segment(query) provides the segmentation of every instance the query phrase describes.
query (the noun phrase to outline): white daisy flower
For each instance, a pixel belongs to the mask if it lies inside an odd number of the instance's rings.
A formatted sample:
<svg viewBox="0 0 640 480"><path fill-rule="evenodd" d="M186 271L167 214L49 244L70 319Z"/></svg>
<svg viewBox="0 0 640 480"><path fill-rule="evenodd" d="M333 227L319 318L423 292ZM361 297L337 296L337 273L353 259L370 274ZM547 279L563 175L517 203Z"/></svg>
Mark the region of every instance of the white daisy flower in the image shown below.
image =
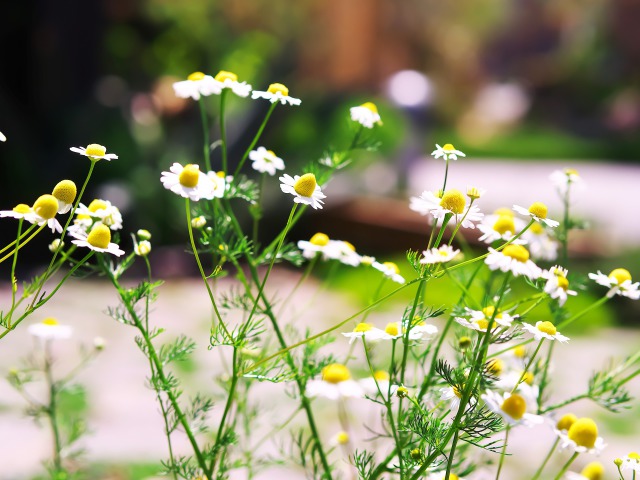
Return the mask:
<svg viewBox="0 0 640 480"><path fill-rule="evenodd" d="M523 425L530 427L544 423L544 420L542 416L527 413L528 405L525 398L519 394L506 392L502 395L488 389L487 392L481 396L488 408L495 413L501 416L506 423L510 426Z"/></svg>
<svg viewBox="0 0 640 480"><path fill-rule="evenodd" d="M598 437L598 428L595 422L590 418L579 418L573 422L566 433L562 432L560 435L560 450L568 450L573 453L579 453L600 454L606 446L602 437Z"/></svg>
<svg viewBox="0 0 640 480"><path fill-rule="evenodd" d="M467 308L465 308L472 320L475 321L483 320L488 321L492 319L499 325L506 327L510 327L515 319L519 317L516 315L512 316L505 312L501 312L499 308L497 314L494 306L488 306L480 310L474 310Z"/></svg>
<svg viewBox="0 0 640 480"><path fill-rule="evenodd" d="M527 323L522 323L522 328L533 335L535 340L540 340L545 339L552 340L556 340L562 343L566 343L569 339L569 338L559 333L553 323L549 321L538 321L534 326Z"/></svg>
<svg viewBox="0 0 640 480"><path fill-rule="evenodd" d="M439 389L440 395L439 400L442 402L448 402L450 411L456 411L460 403L461 398L463 392L456 387L452 386L448 386Z"/></svg>
<svg viewBox="0 0 640 480"><path fill-rule="evenodd" d="M72 330L71 326L61 325L55 318L49 317L43 320L42 322L35 324L29 326L28 331L30 334L42 340L66 339L72 336Z"/></svg>
<svg viewBox="0 0 640 480"><path fill-rule="evenodd" d="M111 230L105 225L101 223L96 223L88 234L85 232L69 232L76 239L71 242L76 245L90 248L92 250L103 253L109 253L116 256L122 256L125 252L119 248L117 244L111 242Z"/></svg>
<svg viewBox="0 0 640 480"><path fill-rule="evenodd" d="M498 381L494 382L494 387L498 390L504 392L511 392L518 383L515 393L517 393L523 397L528 405L537 405L537 402L539 394L539 386L534 384L534 377L532 373L527 372L523 375L523 370L509 370L500 374ZM500 360L496 358L495 360Z"/></svg>
<svg viewBox="0 0 640 480"><path fill-rule="evenodd" d="M384 397L389 391L390 376L388 372L381 370L379 370L374 372L373 376L358 380L359 384L362 388L365 394L371 396L375 396L379 395L378 386Z"/></svg>
<svg viewBox="0 0 640 480"><path fill-rule="evenodd" d="M576 296L578 292L568 289L570 283L567 279L568 270L556 265L550 268L548 271L544 271L541 276L547 280L543 291L548 294L552 298L557 299L560 306L564 305L569 295Z"/></svg>
<svg viewBox="0 0 640 480"><path fill-rule="evenodd" d="M475 228L475 223L481 220L484 216L475 205L466 206L466 201L464 195L458 190L452 189L441 194L439 191L437 195L429 191L424 191L420 197L412 197L410 200L410 209L414 210L422 215L426 215L430 214L436 219L442 219L448 214L452 214L456 224L460 221L463 228Z"/></svg>
<svg viewBox="0 0 640 480"><path fill-rule="evenodd" d="M343 332L343 336L349 338L349 344L351 344L357 339L361 338L366 341L377 341L383 338L385 332L380 329L374 327L370 324L361 322L362 323L358 323L352 332L344 333Z"/></svg>
<svg viewBox="0 0 640 480"><path fill-rule="evenodd" d="M318 232L319 233L314 234L309 241L299 241L297 245L302 252L303 257L309 259L313 259L318 253L322 253L324 249L328 244L330 240L326 234Z"/></svg>
<svg viewBox="0 0 640 480"><path fill-rule="evenodd" d="M528 216L532 218L538 222L543 223L548 226L554 228L558 226L559 222L547 218L548 210L547 206L541 202L535 202L527 209L517 205L513 205L513 209L517 212L522 215Z"/></svg>
<svg viewBox="0 0 640 480"><path fill-rule="evenodd" d="M356 251L355 247L350 242L339 240L329 240L323 250L323 260L337 260L344 264L355 267L361 264L362 258Z"/></svg>
<svg viewBox="0 0 640 480"><path fill-rule="evenodd" d="M623 268L615 268L608 276L599 271L595 274L589 272L589 278L593 280L600 285L608 287L610 289L606 295L609 299L610 298L617 294L623 296L636 300L640 299L640 282L632 283L632 278L630 272Z"/></svg>
<svg viewBox="0 0 640 480"><path fill-rule="evenodd" d="M347 367L341 364L334 363L326 366L322 369L322 380L308 380L306 387L306 395L310 397L321 396L333 400L345 397L362 397L364 393L362 387L356 382L351 380L351 376Z"/></svg>
<svg viewBox="0 0 640 480"><path fill-rule="evenodd" d="M286 174L278 178L282 182L280 186L282 192L294 195L294 202L309 205L315 209L322 209L323 199L327 197L322 193L321 188L316 181L315 175L311 173L307 173L301 176L296 175L293 179L290 175Z"/></svg>
<svg viewBox="0 0 640 480"><path fill-rule="evenodd" d="M632 471L635 473L640 473L640 455L636 452L632 452L622 458L622 462L621 469L623 471Z"/></svg>
<svg viewBox="0 0 640 480"><path fill-rule="evenodd" d="M0 133L0 141L4 142L6 141L6 137L1 131Z"/></svg>
<svg viewBox="0 0 640 480"><path fill-rule="evenodd" d="M489 320L485 319L469 319L462 317L455 317L454 319L456 322L464 327L481 332L486 332L489 325ZM496 324L492 331L499 327Z"/></svg>
<svg viewBox="0 0 640 480"><path fill-rule="evenodd" d="M191 98L194 100L198 101L201 96L209 96L216 93L220 93L221 89L220 82L215 81L213 77L200 72L194 72L188 76L187 80L177 82L173 84L174 91L177 97L184 98Z"/></svg>
<svg viewBox="0 0 640 480"><path fill-rule="evenodd" d="M212 85L213 93L220 94L224 88L229 89L235 94L241 97L247 97L251 91L252 87L245 82L238 82L238 78L236 74L228 71L220 71L214 78L214 83Z"/></svg>
<svg viewBox="0 0 640 480"><path fill-rule="evenodd" d="M212 171L208 171L207 176L212 184L213 198L222 198L227 190L228 190L233 180L233 176L226 176L224 171L220 171L216 172Z"/></svg>
<svg viewBox="0 0 640 480"><path fill-rule="evenodd" d="M67 213L71 209L77 194L77 188L74 182L70 180L62 180L53 188L52 194L57 200L59 205L58 209L58 213L61 214Z"/></svg>
<svg viewBox="0 0 640 480"><path fill-rule="evenodd" d="M527 249L521 245L510 244L500 251L497 251L489 246L489 255L486 257L485 262L491 270L500 270L504 272L510 271L516 276L524 275L531 279L535 279L540 277L542 270L529 259L529 253Z"/></svg>
<svg viewBox="0 0 640 480"><path fill-rule="evenodd" d="M549 178L556 188L559 194L564 197L568 190L573 187L584 188L583 180L575 169L567 168L563 170L557 170L551 173Z"/></svg>
<svg viewBox="0 0 640 480"><path fill-rule="evenodd" d="M134 253L138 256L144 256L142 257L149 255L149 254L151 250L151 243L147 240L143 240L139 242L136 241L134 236Z"/></svg>
<svg viewBox="0 0 640 480"><path fill-rule="evenodd" d="M276 170L282 170L285 168L284 161L275 154L272 150L268 150L264 147L260 146L257 150L252 150L249 154L249 159L253 161L252 167L257 171L263 173L267 173L272 176L276 174Z"/></svg>
<svg viewBox="0 0 640 480"><path fill-rule="evenodd" d="M588 464L582 469L580 474L573 472L566 472L563 478L565 480L603 480L605 477L605 470L603 465L599 462L595 461Z"/></svg>
<svg viewBox="0 0 640 480"><path fill-rule="evenodd" d="M489 244L499 240L506 242L510 240L527 225L520 218L515 218L512 212L508 210L509 214L494 214L485 216L482 222L477 226L483 235L479 237L479 240ZM520 245L526 242L519 238L513 242Z"/></svg>
<svg viewBox="0 0 640 480"><path fill-rule="evenodd" d="M170 168L170 172L162 172L161 177L161 182L165 188L185 198L197 201L203 198L209 200L214 197L214 185L211 180L207 175L200 171L198 165L193 164L189 164L184 167L178 163L174 163Z"/></svg>
<svg viewBox="0 0 640 480"><path fill-rule="evenodd" d="M442 245L441 247L423 251L423 257L420 261L420 263L425 264L429 264L446 263L454 259L458 254L461 250L454 250L452 246L446 245Z"/></svg>
<svg viewBox="0 0 640 480"><path fill-rule="evenodd" d="M268 100L272 103L279 101L283 104L289 103L291 105L301 105L301 100L296 98L290 97L288 88L282 84L278 83L274 83L269 86L268 91L252 91L252 99L263 98Z"/></svg>
<svg viewBox="0 0 640 480"><path fill-rule="evenodd" d="M380 115L379 114L376 105L370 102L367 102L362 105L350 108L350 114L352 120L359 123L363 126L370 129L376 124L380 125L382 124Z"/></svg>
<svg viewBox="0 0 640 480"><path fill-rule="evenodd" d="M542 224L538 223L534 223L522 236L523 241L527 243L530 253L533 258L551 262L557 260L560 243L549 235Z"/></svg>
<svg viewBox="0 0 640 480"><path fill-rule="evenodd" d="M25 204L17 204L12 210L8 210L0 211L0 218L9 218L22 219L27 221L30 223L36 223L36 216L32 208Z"/></svg>
<svg viewBox="0 0 640 480"><path fill-rule="evenodd" d="M108 155L106 152L106 147L98 144L91 144L86 147L71 147L70 150L81 155L87 156L91 161L105 160L109 161L113 159L118 159L117 155L109 153Z"/></svg>
<svg viewBox="0 0 640 480"><path fill-rule="evenodd" d="M413 320L410 332L410 339L415 340L429 340L438 333L438 329L435 325L427 324L420 316L416 316ZM403 333L408 327L408 323L405 319L405 323L403 325Z"/></svg>
<svg viewBox="0 0 640 480"><path fill-rule="evenodd" d="M97 219L112 230L118 230L123 228L123 221L121 213L118 208L113 205L109 201L100 199L94 199L87 207L81 203L76 210L77 216L88 216Z"/></svg>
<svg viewBox="0 0 640 480"><path fill-rule="evenodd" d="M436 150L433 151L431 155L437 159L441 157L446 161L451 160L457 160L458 156L463 157L467 156L463 152L456 150L452 144L448 143L442 147L436 143Z"/></svg>
<svg viewBox="0 0 640 480"><path fill-rule="evenodd" d="M372 267L381 272L386 277L397 283L401 284L405 283L405 279L399 273L399 268L395 263L391 262L386 262L382 263L375 261L371 263Z"/></svg>

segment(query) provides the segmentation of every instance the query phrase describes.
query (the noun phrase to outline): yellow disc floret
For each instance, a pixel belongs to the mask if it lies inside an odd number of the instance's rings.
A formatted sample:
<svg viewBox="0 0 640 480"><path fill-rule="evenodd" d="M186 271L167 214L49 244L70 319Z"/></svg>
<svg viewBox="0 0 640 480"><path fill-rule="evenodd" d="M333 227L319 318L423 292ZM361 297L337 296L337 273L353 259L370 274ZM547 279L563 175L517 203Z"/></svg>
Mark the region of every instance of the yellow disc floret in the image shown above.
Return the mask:
<svg viewBox="0 0 640 480"><path fill-rule="evenodd" d="M621 268L616 268L610 273L608 277L611 279L615 279L616 280L618 285L619 285L628 280L631 281L632 277L629 271L625 269Z"/></svg>
<svg viewBox="0 0 640 480"><path fill-rule="evenodd" d="M517 394L513 394L506 399L505 399L500 408L504 412L514 419L519 420L522 418L526 411L526 402L523 397Z"/></svg>
<svg viewBox="0 0 640 480"><path fill-rule="evenodd" d="M556 278L557 284L559 288L561 288L566 291L569 287L569 283L566 277L562 275L557 275Z"/></svg>
<svg viewBox="0 0 640 480"><path fill-rule="evenodd" d="M41 323L45 325L51 326L55 326L59 325L59 323L55 318L51 317L46 317Z"/></svg>
<svg viewBox="0 0 640 480"><path fill-rule="evenodd" d="M349 443L349 437L348 433L344 431L340 431L336 436L336 440L338 444L343 445L345 445Z"/></svg>
<svg viewBox="0 0 640 480"><path fill-rule="evenodd" d="M382 381L389 381L390 377L388 372L382 370L378 370L374 372L373 377L373 378L379 382Z"/></svg>
<svg viewBox="0 0 640 480"><path fill-rule="evenodd" d="M488 320L484 319L474 321L480 330L484 331L488 328L489 322Z"/></svg>
<svg viewBox="0 0 640 480"><path fill-rule="evenodd" d="M329 242L329 238L326 234L318 232L311 237L310 242L312 244L318 246L326 246Z"/></svg>
<svg viewBox="0 0 640 480"><path fill-rule="evenodd" d="M455 149L455 148L451 143L447 143L442 147L442 151L443 150L447 152L454 151Z"/></svg>
<svg viewBox="0 0 640 480"><path fill-rule="evenodd" d="M11 210L13 211L20 214L27 214L31 212L32 208L25 204L18 204Z"/></svg>
<svg viewBox="0 0 640 480"><path fill-rule="evenodd" d="M349 380L351 378L350 373L347 367L341 364L334 363L326 366L322 369L322 379L327 382L335 384Z"/></svg>
<svg viewBox="0 0 640 480"><path fill-rule="evenodd" d="M223 82L226 80L230 80L236 83L238 79L237 74L222 70L214 77L216 81Z"/></svg>
<svg viewBox="0 0 640 480"><path fill-rule="evenodd" d="M440 205L444 208L454 213L455 214L459 214L463 213L465 207L466 201L463 194L459 190L453 189L452 190L446 191L441 198Z"/></svg>
<svg viewBox="0 0 640 480"><path fill-rule="evenodd" d="M539 322L537 325L537 329L542 332L552 336L556 334L557 330L553 323L549 321L542 321L544 322Z"/></svg>
<svg viewBox="0 0 640 480"><path fill-rule="evenodd" d="M375 114L378 114L378 110L375 104L371 102L367 102L363 104L360 106L369 110Z"/></svg>
<svg viewBox="0 0 640 480"><path fill-rule="evenodd" d="M39 197L34 204L32 208L35 213L42 218L48 220L54 218L57 213L59 206L58 200L52 195L46 194Z"/></svg>
<svg viewBox="0 0 640 480"><path fill-rule="evenodd" d="M504 361L498 358L494 358L487 362L486 367L487 371L496 376L499 376L502 372L504 368Z"/></svg>
<svg viewBox="0 0 640 480"><path fill-rule="evenodd" d="M534 376L531 372L527 371L528 372L524 372L523 377L522 376L523 381L529 385L533 385L534 381Z"/></svg>
<svg viewBox="0 0 640 480"><path fill-rule="evenodd" d="M197 186L200 174L199 166L194 164L187 164L179 174L179 183L183 186L187 188L193 188Z"/></svg>
<svg viewBox="0 0 640 480"><path fill-rule="evenodd" d="M94 199L89 205L88 207L89 211L93 212L94 213L100 210L106 210L107 208L107 204L104 200L98 199Z"/></svg>
<svg viewBox="0 0 640 480"><path fill-rule="evenodd" d="M604 467L601 463L596 461L597 462L592 462L586 465L581 472L581 475L589 480L600 480L604 479Z"/></svg>
<svg viewBox="0 0 640 480"><path fill-rule="evenodd" d="M373 328L371 324L361 322L357 324L353 331L354 332L359 333L363 333L369 331Z"/></svg>
<svg viewBox="0 0 640 480"><path fill-rule="evenodd" d="M269 86L269 87L267 91L273 94L280 93L284 96L288 96L289 92L288 88L284 85L280 83L274 83Z"/></svg>
<svg viewBox="0 0 640 480"><path fill-rule="evenodd" d="M399 332L398 324L394 322L390 323L389 322L385 328L385 333L386 333L392 336L396 336L400 333Z"/></svg>
<svg viewBox="0 0 640 480"><path fill-rule="evenodd" d="M56 185L53 190L52 195L58 200L67 204L71 203L75 200L77 192L76 186L74 182L70 180L63 180Z"/></svg>
<svg viewBox="0 0 640 480"><path fill-rule="evenodd" d="M628 458L636 461L636 463L640 463L640 454L639 454L636 452L630 452L627 456Z"/></svg>
<svg viewBox="0 0 640 480"><path fill-rule="evenodd" d="M547 218L548 210L547 206L544 203L540 202L534 202L529 208L529 212L535 216L541 219L543 219Z"/></svg>
<svg viewBox="0 0 640 480"><path fill-rule="evenodd" d="M494 230L502 235L506 234L508 232L515 233L515 228L514 217L510 215L500 215L493 226L493 230Z"/></svg>
<svg viewBox="0 0 640 480"><path fill-rule="evenodd" d="M316 189L317 184L316 180L315 175L311 173L308 173L303 175L295 182L294 187L295 192L299 195L306 197L311 197Z"/></svg>
<svg viewBox="0 0 640 480"><path fill-rule="evenodd" d="M577 419L577 416L571 413L563 415L556 424L556 428L559 430L569 430L569 429Z"/></svg>
<svg viewBox="0 0 640 480"><path fill-rule="evenodd" d="M205 74L202 72L193 72L187 77L189 81L197 81L201 80L205 78Z"/></svg>
<svg viewBox="0 0 640 480"><path fill-rule="evenodd" d="M393 262L383 262L383 266L387 269L393 274L399 274L400 271L398 266Z"/></svg>
<svg viewBox="0 0 640 480"><path fill-rule="evenodd" d="M106 226L102 224L97 224L92 230L89 234L87 238L87 242L91 245L97 248L103 249L107 249L111 240L111 233L110 229Z"/></svg>
<svg viewBox="0 0 640 480"><path fill-rule="evenodd" d="M98 144L91 144L86 147L85 152L87 156L94 157L101 157L105 155L106 153L106 147L103 146Z"/></svg>
<svg viewBox="0 0 640 480"><path fill-rule="evenodd" d="M504 255L514 259L515 260L522 263L526 263L529 259L529 252L524 246L511 244L505 247L502 252Z"/></svg>
<svg viewBox="0 0 640 480"><path fill-rule="evenodd" d="M514 212L508 208L502 207L497 209L493 212L494 215L503 216L507 216L514 217Z"/></svg>
<svg viewBox="0 0 640 480"><path fill-rule="evenodd" d="M513 349L513 355L519 358L524 358L526 354L526 348L523 346L518 346L514 348Z"/></svg>
<svg viewBox="0 0 640 480"><path fill-rule="evenodd" d="M570 427L568 431L568 435L569 439L576 443L577 446L589 448L594 448L598 435L598 429L596 424L591 418L578 418Z"/></svg>

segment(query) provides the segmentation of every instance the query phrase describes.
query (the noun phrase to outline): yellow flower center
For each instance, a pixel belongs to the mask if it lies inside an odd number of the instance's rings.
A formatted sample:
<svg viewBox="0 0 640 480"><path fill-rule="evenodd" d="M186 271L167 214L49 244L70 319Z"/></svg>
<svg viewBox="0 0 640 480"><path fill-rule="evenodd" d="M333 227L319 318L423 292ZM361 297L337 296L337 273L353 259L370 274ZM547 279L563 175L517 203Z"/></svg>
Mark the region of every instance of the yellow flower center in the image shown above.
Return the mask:
<svg viewBox="0 0 640 480"><path fill-rule="evenodd" d="M501 215L494 224L493 227L494 230L502 235L508 232L515 233L515 225L513 216L507 215Z"/></svg>
<svg viewBox="0 0 640 480"><path fill-rule="evenodd" d="M440 206L454 213L455 214L459 214L463 213L466 202L464 196L459 190L453 189L444 193L441 199Z"/></svg>
<svg viewBox="0 0 640 480"><path fill-rule="evenodd" d="M529 208L529 212L537 217L541 219L545 219L547 216L548 210L547 206L543 203L539 202L534 202Z"/></svg>
<svg viewBox="0 0 640 480"><path fill-rule="evenodd" d="M392 336L397 336L399 332L398 324L396 323L388 323L386 327L385 328L385 333L386 333Z"/></svg>
<svg viewBox="0 0 640 480"><path fill-rule="evenodd" d="M487 327L488 329L489 321L485 319L480 319L482 320L476 320L475 322L479 328L481 330L486 331Z"/></svg>
<svg viewBox="0 0 640 480"><path fill-rule="evenodd" d="M604 477L604 469L603 465L599 462L592 462L587 464L581 472L581 475L585 477L589 480L602 480Z"/></svg>
<svg viewBox="0 0 640 480"><path fill-rule="evenodd" d="M525 247L518 245L510 244L504 248L502 252L504 255L514 259L515 260L522 263L526 263L529 259L529 253Z"/></svg>
<svg viewBox="0 0 640 480"><path fill-rule="evenodd" d="M389 381L390 377L388 372L382 370L378 370L374 372L373 377L378 381Z"/></svg>
<svg viewBox="0 0 640 480"><path fill-rule="evenodd" d="M192 73L187 77L189 81L198 81L204 79L205 75L203 72L196 72Z"/></svg>
<svg viewBox="0 0 640 480"><path fill-rule="evenodd" d="M615 279L616 280L618 285L619 285L628 280L630 281L632 278L630 273L628 270L621 268L616 268L609 274L609 278L611 279Z"/></svg>
<svg viewBox="0 0 640 480"><path fill-rule="evenodd" d="M523 397L517 394L512 394L503 402L500 408L504 412L514 419L519 420L522 418L526 411L526 402Z"/></svg>
<svg viewBox="0 0 640 480"><path fill-rule="evenodd" d="M555 427L559 430L569 430L569 429L577 419L577 416L571 413L562 416L558 421Z"/></svg>
<svg viewBox="0 0 640 480"><path fill-rule="evenodd" d="M523 346L518 346L513 349L513 353L516 357L520 358L524 358L526 354L526 348Z"/></svg>
<svg viewBox="0 0 640 480"><path fill-rule="evenodd" d="M461 398L463 392L457 386L453 386L452 389L453 392L456 397Z"/></svg>
<svg viewBox="0 0 640 480"><path fill-rule="evenodd" d="M295 192L300 195L304 197L311 197L315 190L317 185L315 175L311 173L308 173L303 175L295 182L294 187Z"/></svg>
<svg viewBox="0 0 640 480"><path fill-rule="evenodd" d="M544 233L545 231L544 227L540 224L539 223L535 223L530 227L529 231L536 235L540 235Z"/></svg>
<svg viewBox="0 0 640 480"><path fill-rule="evenodd" d="M347 432L343 431L342 431L337 434L336 439L338 444L343 445L349 443L349 436Z"/></svg>
<svg viewBox="0 0 640 480"><path fill-rule="evenodd" d="M471 187L467 189L467 195L470 199L475 200L479 198L480 198L481 195L479 190L475 187Z"/></svg>
<svg viewBox="0 0 640 480"><path fill-rule="evenodd" d="M354 328L353 332L362 333L369 331L373 328L371 324L365 323L358 323L356 327Z"/></svg>
<svg viewBox="0 0 640 480"><path fill-rule="evenodd" d="M365 108L371 111L372 113L377 114L378 114L378 110L375 104L371 102L367 102L363 104L362 103L361 107Z"/></svg>
<svg viewBox="0 0 640 480"><path fill-rule="evenodd" d="M570 427L568 431L568 437L576 443L576 445L588 448L593 448L597 439L598 431L596 423L591 418L579 418Z"/></svg>
<svg viewBox="0 0 640 480"><path fill-rule="evenodd" d="M350 379L350 373L347 367L341 364L334 363L326 366L322 369L322 379L329 383L335 384L346 381Z"/></svg>
<svg viewBox="0 0 640 480"><path fill-rule="evenodd" d="M503 216L507 216L514 217L514 212L511 210L507 208L501 207L503 208L499 208L493 212L495 214L493 215Z"/></svg>
<svg viewBox="0 0 640 480"><path fill-rule="evenodd" d="M493 306L487 306L482 309L482 312L487 319L491 319L493 317L495 318L501 318L501 314L499 313L496 314L495 313L496 311L495 307ZM495 317L494 317L494 313L495 314Z"/></svg>
<svg viewBox="0 0 640 480"><path fill-rule="evenodd" d="M343 244L347 249L353 251L351 252L355 252L356 250L355 246L349 242L345 241L344 240Z"/></svg>
<svg viewBox="0 0 640 480"><path fill-rule="evenodd" d="M104 249L108 248L109 244L111 240L111 236L110 229L106 226L102 224L98 224L89 234L87 238L87 242L91 245L97 248Z"/></svg>
<svg viewBox="0 0 640 480"><path fill-rule="evenodd" d="M86 155L93 157L101 157L105 155L106 153L106 149L104 146L97 144L91 144L86 147L85 151Z"/></svg>
<svg viewBox="0 0 640 480"><path fill-rule="evenodd" d="M223 82L226 80L230 80L234 82L236 82L238 78L236 74L226 71L222 70L214 77L216 81Z"/></svg>
<svg viewBox="0 0 640 480"><path fill-rule="evenodd" d="M455 149L455 147L450 143L446 143L441 149L448 152L456 150Z"/></svg>
<svg viewBox="0 0 640 480"><path fill-rule="evenodd" d="M538 324L536 328L540 331L547 334L552 336L556 334L557 330L553 323L549 321L545 321L538 323Z"/></svg>
<svg viewBox="0 0 640 480"><path fill-rule="evenodd" d="M98 199L94 199L89 205L88 207L89 211L93 212L94 213L98 211L99 210L103 210L107 209L107 204L105 201Z"/></svg>
<svg viewBox="0 0 640 480"><path fill-rule="evenodd" d="M326 234L322 233L315 233L310 240L310 243L317 246L325 246L329 243L329 238Z"/></svg>
<svg viewBox="0 0 640 480"><path fill-rule="evenodd" d="M399 274L399 269L397 265L393 262L384 262L383 265L393 274Z"/></svg>
<svg viewBox="0 0 640 480"><path fill-rule="evenodd" d="M41 323L45 325L51 326L55 326L59 325L59 323L55 318L51 317L46 317Z"/></svg>
<svg viewBox="0 0 640 480"><path fill-rule="evenodd" d="M526 371L528 372L525 372L523 377L523 381L529 385L533 385L534 381L534 375L530 372Z"/></svg>
<svg viewBox="0 0 640 480"><path fill-rule="evenodd" d="M487 370L491 373L496 376L499 376L502 372L504 368L504 363L501 359L495 358L496 359L491 359L487 364Z"/></svg>
<svg viewBox="0 0 640 480"><path fill-rule="evenodd" d="M273 94L280 93L284 96L288 96L289 92L288 88L284 85L279 83L274 83L269 86L269 87L267 91Z"/></svg>
<svg viewBox="0 0 640 480"><path fill-rule="evenodd" d="M179 183L183 186L187 188L194 188L198 183L199 177L200 175L199 166L194 164L187 164L179 174Z"/></svg>
<svg viewBox="0 0 640 480"><path fill-rule="evenodd" d="M631 452L626 456L630 459L636 460L636 462L640 462L640 454L639 454L636 452Z"/></svg>
<svg viewBox="0 0 640 480"><path fill-rule="evenodd" d="M72 203L75 199L77 193L77 189L75 183L70 180L63 180L56 185L53 190L52 194L56 199L60 201L68 204Z"/></svg>
<svg viewBox="0 0 640 480"><path fill-rule="evenodd" d="M52 195L46 194L39 197L34 204L33 207L34 212L42 218L48 220L54 218L57 213L59 205L57 199Z"/></svg>
<svg viewBox="0 0 640 480"><path fill-rule="evenodd" d="M566 277L562 275L557 275L556 280L557 278L557 283L559 288L561 288L566 291L568 289L569 283Z"/></svg>
<svg viewBox="0 0 640 480"><path fill-rule="evenodd" d="M276 156L275 152L271 150L267 150L267 153L272 156L274 157ZM265 158L266 161L271 161L271 159L269 158Z"/></svg>
<svg viewBox="0 0 640 480"><path fill-rule="evenodd" d="M572 175L579 176L577 170L569 168L568 168L564 170L564 172L567 176Z"/></svg>
<svg viewBox="0 0 640 480"><path fill-rule="evenodd" d="M20 214L25 214L30 213L32 209L28 205L24 204L19 204L13 208L13 211Z"/></svg>
<svg viewBox="0 0 640 480"><path fill-rule="evenodd" d="M472 339L467 336L463 336L459 338L458 343L458 344L461 349L465 349L469 348L472 344Z"/></svg>

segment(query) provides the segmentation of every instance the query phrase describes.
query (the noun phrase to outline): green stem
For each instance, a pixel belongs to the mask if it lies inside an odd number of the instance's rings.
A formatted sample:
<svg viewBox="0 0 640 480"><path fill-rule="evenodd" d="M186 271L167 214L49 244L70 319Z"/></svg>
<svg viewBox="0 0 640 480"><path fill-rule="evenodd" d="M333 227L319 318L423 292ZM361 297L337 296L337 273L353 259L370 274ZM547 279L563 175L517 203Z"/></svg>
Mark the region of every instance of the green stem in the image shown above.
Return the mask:
<svg viewBox="0 0 640 480"><path fill-rule="evenodd" d="M222 165L222 169L227 175L227 143L226 139L225 116L225 106L228 89L224 87L220 95L220 129L221 137Z"/></svg>
<svg viewBox="0 0 640 480"><path fill-rule="evenodd" d="M496 475L496 480L499 480L500 474L503 466L505 455L506 457L506 452L510 428L507 424L505 432L505 437L502 451L501 451L499 463Z"/></svg>
<svg viewBox="0 0 640 480"><path fill-rule="evenodd" d="M218 452L221 451L220 447L227 417L230 411L235 395L235 391L238 379L237 370L238 361L237 359L238 347L234 345L233 350L231 383L227 397L222 417L220 421L219 426L214 445L214 451L215 453L211 461L210 471L213 472L215 467L216 461L218 457Z"/></svg>
<svg viewBox="0 0 640 480"><path fill-rule="evenodd" d="M50 351L51 340L46 340L44 346L44 371L49 394L49 401L46 412L49 418L53 436L53 461L54 469L56 474L64 472L62 465L62 459L61 452L62 448L58 423L57 416L57 391L55 382L54 382L51 368L52 362Z"/></svg>
<svg viewBox="0 0 640 480"><path fill-rule="evenodd" d="M531 480L537 480L540 476L545 467L553 454L561 438L557 437L554 442L551 448L540 466L534 475Z"/></svg>
<svg viewBox="0 0 640 480"><path fill-rule="evenodd" d="M0 258L0 263L17 254L18 251L29 243L38 233L44 229L47 225L48 224L44 223L32 234L23 242L16 246L16 248L4 256L5 257Z"/></svg>
<svg viewBox="0 0 640 480"><path fill-rule="evenodd" d="M276 103L272 103L262 123L253 139L251 143L245 152L234 172L234 177L238 175L249 154L254 148L262 134L263 131L278 102L274 102Z"/></svg>
<svg viewBox="0 0 640 480"><path fill-rule="evenodd" d="M17 262L18 253L18 249L15 249L14 257L13 259L11 271L11 299L12 297L11 306L11 311L13 311L15 307L15 296L17 289L17 280L15 276L15 270ZM16 243L18 243L20 239L21 235L21 231L23 222L23 218L19 220L17 235ZM11 328L11 317L9 316L7 323L7 328Z"/></svg>
<svg viewBox="0 0 640 480"><path fill-rule="evenodd" d="M577 457L579 454L579 452L575 452L565 464L557 475L554 480L560 480L564 474L569 468L573 462Z"/></svg>
<svg viewBox="0 0 640 480"><path fill-rule="evenodd" d="M201 117L201 122L203 130L203 138L204 144L203 148L205 167L207 172L212 170L210 158L210 148L211 150L208 122L203 96L199 98L199 106Z"/></svg>
<svg viewBox="0 0 640 480"><path fill-rule="evenodd" d="M14 241L8 244L0 250L0 254L10 248L17 243L25 236L34 228L36 227L36 224L31 224L28 229L23 232L22 233L22 234L18 233L18 235L17 240ZM24 219L18 219L21 223Z"/></svg>

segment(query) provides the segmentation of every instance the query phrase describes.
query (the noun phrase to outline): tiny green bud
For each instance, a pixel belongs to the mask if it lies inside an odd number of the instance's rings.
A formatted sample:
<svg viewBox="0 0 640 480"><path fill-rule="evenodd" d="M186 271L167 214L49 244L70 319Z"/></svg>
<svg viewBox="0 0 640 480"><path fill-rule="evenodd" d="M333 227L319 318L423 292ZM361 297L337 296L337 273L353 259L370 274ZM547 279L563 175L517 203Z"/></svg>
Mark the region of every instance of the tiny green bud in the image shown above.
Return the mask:
<svg viewBox="0 0 640 480"><path fill-rule="evenodd" d="M422 458L422 453L420 449L416 448L410 451L410 455L412 459L416 461L420 461Z"/></svg>
<svg viewBox="0 0 640 480"><path fill-rule="evenodd" d="M464 350L470 348L472 344L472 339L467 336L463 336L459 338L458 345L461 350Z"/></svg>
<svg viewBox="0 0 640 480"><path fill-rule="evenodd" d="M150 240L152 236L150 232L147 230L143 229L139 229L136 234L140 240Z"/></svg>
<svg viewBox="0 0 640 480"><path fill-rule="evenodd" d="M396 395L400 398L404 398L408 396L409 395L409 391L406 387L402 386L400 386L396 391Z"/></svg>
<svg viewBox="0 0 640 480"><path fill-rule="evenodd" d="M623 464L623 460L620 458L616 458L613 463L618 467L619 467Z"/></svg>

